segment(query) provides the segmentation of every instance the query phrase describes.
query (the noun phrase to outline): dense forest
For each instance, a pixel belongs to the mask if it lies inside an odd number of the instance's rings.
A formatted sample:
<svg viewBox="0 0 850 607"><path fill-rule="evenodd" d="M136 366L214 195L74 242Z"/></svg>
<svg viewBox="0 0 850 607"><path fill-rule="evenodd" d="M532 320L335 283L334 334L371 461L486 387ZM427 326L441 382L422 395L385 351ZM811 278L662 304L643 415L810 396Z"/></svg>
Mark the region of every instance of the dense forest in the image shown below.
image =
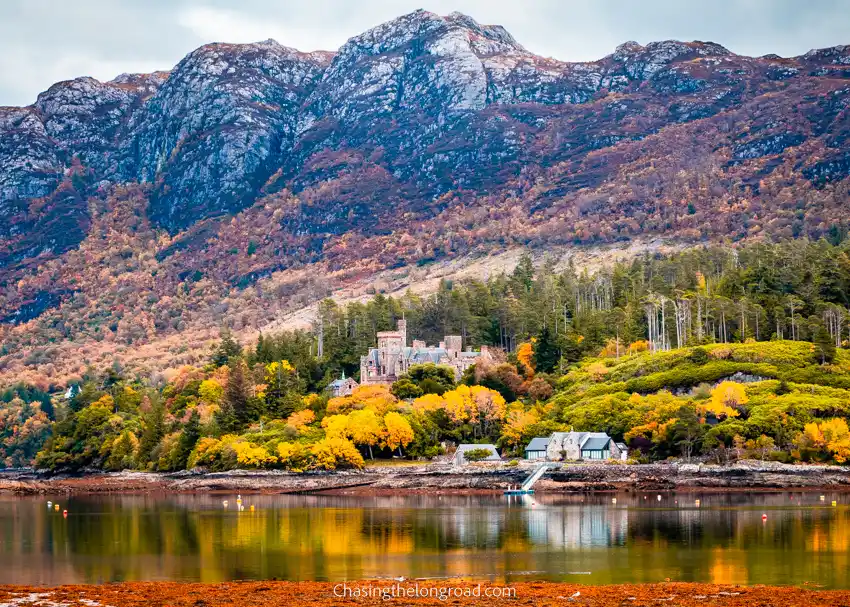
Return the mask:
<svg viewBox="0 0 850 607"><path fill-rule="evenodd" d="M850 437L846 421L850 400L850 245L838 235L828 240L692 249L671 255L643 257L593 273L544 261L536 267L526 255L512 272L485 279L443 284L433 296L375 297L367 302L340 306L329 299L321 304L312 330L263 335L255 344L241 344L225 329L206 366L184 367L161 383L123 375L120 369L93 370L71 386L55 386L51 394L23 384L0 393L0 435L4 465L67 469L146 469L168 471L201 466L211 469L267 467L299 470L365 466L367 460L395 457L433 458L460 442L496 442L507 456L518 457L531 438L562 429L605 431L630 445L634 460L705 457L724 462L736 457L845 462L850 456ZM374 343L376 331L391 329L402 315L408 322L408 335L434 343L447 334L462 334L465 345L495 347L495 360L476 364L457 382L451 370L431 365L415 367L392 386L361 387L351 396L330 398L324 387L342 373L357 378L360 357Z"/></svg>

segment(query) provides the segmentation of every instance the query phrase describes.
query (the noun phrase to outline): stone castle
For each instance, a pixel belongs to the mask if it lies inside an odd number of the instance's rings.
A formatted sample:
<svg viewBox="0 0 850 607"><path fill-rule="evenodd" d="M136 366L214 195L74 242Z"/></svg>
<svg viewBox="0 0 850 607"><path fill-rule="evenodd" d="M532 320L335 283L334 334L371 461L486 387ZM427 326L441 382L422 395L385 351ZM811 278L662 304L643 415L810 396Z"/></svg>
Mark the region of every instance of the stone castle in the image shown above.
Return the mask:
<svg viewBox="0 0 850 607"><path fill-rule="evenodd" d="M385 384L394 382L413 365L431 363L453 367L455 374L455 380L459 380L464 371L481 359L492 359L491 354L485 345L480 351L474 351L470 348L463 350L462 337L457 335L447 335L438 346L427 346L424 341L414 339L411 346L407 346L407 334L406 321L402 319L398 321L396 331L377 332L377 347L370 349L368 354L361 357L361 365L360 384Z"/></svg>

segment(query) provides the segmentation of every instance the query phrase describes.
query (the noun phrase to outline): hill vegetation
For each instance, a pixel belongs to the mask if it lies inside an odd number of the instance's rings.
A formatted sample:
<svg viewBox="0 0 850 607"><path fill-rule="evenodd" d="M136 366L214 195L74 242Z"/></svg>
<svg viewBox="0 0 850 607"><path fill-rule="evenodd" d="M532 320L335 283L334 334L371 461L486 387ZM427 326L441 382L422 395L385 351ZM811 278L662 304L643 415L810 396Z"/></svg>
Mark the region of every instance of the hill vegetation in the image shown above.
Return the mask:
<svg viewBox="0 0 850 607"><path fill-rule="evenodd" d="M744 456L793 461L846 461L850 455L850 440L846 420L850 406L847 291L850 275L847 244L822 241L730 248L706 248L621 263L592 275L569 267L559 271L549 262L535 268L527 255L510 274L455 284L445 282L434 296L374 297L371 301L342 307L329 300L320 305L316 331L294 331L262 336L254 345L242 346L227 329L206 361L156 382L115 369L87 372L73 383L67 399L21 384L4 392L0 432L6 466L34 465L55 469L150 469L167 471L199 466L215 469L276 467L291 470L359 468L375 457L431 458L460 442L497 443L505 453L519 455L531 438L567 429L603 431L631 446L633 459L710 457L722 461ZM392 386L362 386L351 396L330 398L323 388L342 372L356 375L360 356L374 341L375 332L391 328L403 313L411 334L431 341L446 333L460 333L469 345L490 345L503 353L468 370L457 384L451 371L432 366L416 367Z"/></svg>

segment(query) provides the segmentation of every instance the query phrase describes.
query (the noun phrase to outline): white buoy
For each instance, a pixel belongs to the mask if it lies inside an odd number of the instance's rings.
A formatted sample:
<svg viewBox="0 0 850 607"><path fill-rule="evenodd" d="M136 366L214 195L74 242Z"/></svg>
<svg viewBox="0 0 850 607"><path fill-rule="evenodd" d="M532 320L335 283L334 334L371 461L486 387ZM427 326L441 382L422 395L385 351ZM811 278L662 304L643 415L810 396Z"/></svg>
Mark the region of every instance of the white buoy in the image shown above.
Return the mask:
<svg viewBox="0 0 850 607"><path fill-rule="evenodd" d="M228 502L227 500L223 500L222 503L223 507L226 508L228 507Z"/></svg>
<svg viewBox="0 0 850 607"><path fill-rule="evenodd" d="M611 504L616 504L617 502L617 498L612 498L611 502L613 503Z"/></svg>
<svg viewBox="0 0 850 607"><path fill-rule="evenodd" d="M821 495L819 499L820 499L821 502L825 501L825 496L823 495Z"/></svg>
<svg viewBox="0 0 850 607"><path fill-rule="evenodd" d="M695 500L695 505L696 507L700 507L701 501L698 499Z"/></svg>
<svg viewBox="0 0 850 607"><path fill-rule="evenodd" d="M662 496L661 495L657 495L657 501L661 501L662 500Z"/></svg>
<svg viewBox="0 0 850 607"><path fill-rule="evenodd" d="M48 509L52 508L52 501L48 501L47 503L47 507Z"/></svg>

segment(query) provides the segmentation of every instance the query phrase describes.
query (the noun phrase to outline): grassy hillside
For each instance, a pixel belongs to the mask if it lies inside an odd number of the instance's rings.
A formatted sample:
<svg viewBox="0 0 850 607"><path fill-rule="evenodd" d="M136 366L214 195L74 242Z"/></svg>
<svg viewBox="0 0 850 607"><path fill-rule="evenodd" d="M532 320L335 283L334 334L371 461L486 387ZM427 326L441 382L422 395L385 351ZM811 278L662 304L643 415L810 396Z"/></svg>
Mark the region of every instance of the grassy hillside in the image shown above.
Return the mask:
<svg viewBox="0 0 850 607"><path fill-rule="evenodd" d="M588 358L558 380L559 389L551 401L552 413L560 423L583 430L603 431L657 456L704 452L726 457L724 450L736 448L736 442L757 441L763 436L771 438L777 450L770 456L781 459L814 457L797 438L809 424L847 417L850 412L850 353L839 349L832 364L821 365L814 355L815 346L808 342L776 341L735 344L720 344L680 349L653 354L647 352L615 359ZM716 392L725 385L737 393L723 399ZM849 449L847 435L835 439Z"/></svg>

